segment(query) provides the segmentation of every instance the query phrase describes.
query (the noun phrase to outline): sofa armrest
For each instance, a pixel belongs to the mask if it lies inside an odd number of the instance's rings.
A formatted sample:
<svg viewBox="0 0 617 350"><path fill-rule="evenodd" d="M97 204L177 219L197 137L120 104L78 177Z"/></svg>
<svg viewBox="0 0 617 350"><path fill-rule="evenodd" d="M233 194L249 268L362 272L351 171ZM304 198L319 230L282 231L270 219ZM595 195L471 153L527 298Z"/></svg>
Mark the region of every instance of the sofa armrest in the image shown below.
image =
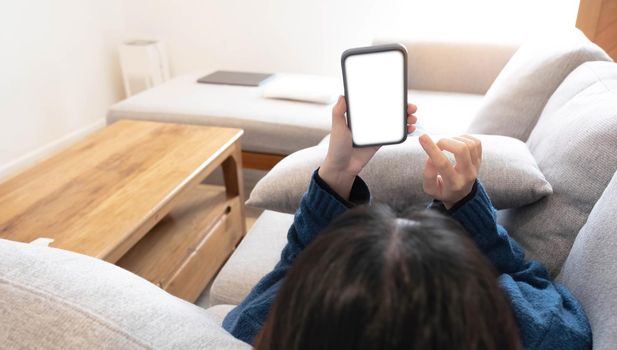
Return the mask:
<svg viewBox="0 0 617 350"><path fill-rule="evenodd" d="M210 316L206 310L173 296L142 278L117 266L98 259L59 249L27 244L0 239L0 323L0 337L3 341L1 348L20 348L63 349L72 348L149 349L247 349L251 347L234 338L221 327L217 319Z"/></svg>
<svg viewBox="0 0 617 350"><path fill-rule="evenodd" d="M487 43L442 42L432 41L402 41L408 52L408 89L424 90L478 94L485 94L488 89L499 73L514 53L518 47L513 45L507 45ZM374 44L383 44L397 41L386 39L375 39Z"/></svg>

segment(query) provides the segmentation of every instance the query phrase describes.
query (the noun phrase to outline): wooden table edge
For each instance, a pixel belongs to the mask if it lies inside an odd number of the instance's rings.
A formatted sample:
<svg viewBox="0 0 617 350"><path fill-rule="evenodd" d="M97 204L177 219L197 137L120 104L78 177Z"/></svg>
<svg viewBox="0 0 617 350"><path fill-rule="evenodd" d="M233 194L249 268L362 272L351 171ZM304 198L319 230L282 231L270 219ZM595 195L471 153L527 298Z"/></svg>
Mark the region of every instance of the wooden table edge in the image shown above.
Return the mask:
<svg viewBox="0 0 617 350"><path fill-rule="evenodd" d="M103 249L96 257L111 263L115 263L141 239L166 215L170 212L173 207L174 202L179 200L184 191L188 191L206 178L212 172L208 170L221 166L225 159L232 156L232 153L237 152L241 155L240 138L244 133L244 129L230 128L225 129L233 129L237 131L235 135L208 158L194 171L180 183L161 200L158 205L153 208L150 214L144 217L136 226L132 234L128 235L115 246ZM241 158L235 162L241 161ZM236 145L237 150L234 149Z"/></svg>

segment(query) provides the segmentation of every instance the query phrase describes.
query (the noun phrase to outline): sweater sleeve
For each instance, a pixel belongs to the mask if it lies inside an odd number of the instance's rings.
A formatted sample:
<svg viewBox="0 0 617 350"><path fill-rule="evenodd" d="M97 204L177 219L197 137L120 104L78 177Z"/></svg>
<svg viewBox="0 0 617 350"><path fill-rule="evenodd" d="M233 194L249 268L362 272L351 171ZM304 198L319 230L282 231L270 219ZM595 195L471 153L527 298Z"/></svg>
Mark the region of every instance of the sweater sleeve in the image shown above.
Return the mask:
<svg viewBox="0 0 617 350"><path fill-rule="evenodd" d="M551 280L546 269L538 261L525 262L524 250L507 234L506 229L496 223L496 211L481 183L477 181L475 186L475 193L463 203L454 207L450 212L453 218L462 224L481 251L495 267L500 275L498 279L499 284L509 297L521 334L523 344L526 349L591 349L591 329L583 309L573 295L563 286Z"/></svg>
<svg viewBox="0 0 617 350"><path fill-rule="evenodd" d="M303 196L299 208L294 215L294 221L287 234L287 243L283 250L279 261L272 271L265 275L255 286L241 303L229 312L223 322L223 327L235 337L250 344L261 329L265 321L287 271L292 265L297 255L335 218L356 204L362 204L369 201L370 196L367 185L357 176L354 182L351 192L349 201L338 196L318 175L315 170L307 192Z"/></svg>

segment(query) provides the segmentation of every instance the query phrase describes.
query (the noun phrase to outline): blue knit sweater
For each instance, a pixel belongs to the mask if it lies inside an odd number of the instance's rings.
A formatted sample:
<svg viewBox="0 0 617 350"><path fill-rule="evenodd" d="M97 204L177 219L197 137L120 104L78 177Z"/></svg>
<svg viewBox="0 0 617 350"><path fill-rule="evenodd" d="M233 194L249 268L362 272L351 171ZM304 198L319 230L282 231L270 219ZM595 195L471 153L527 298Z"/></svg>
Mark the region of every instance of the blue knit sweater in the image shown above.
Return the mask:
<svg viewBox="0 0 617 350"><path fill-rule="evenodd" d="M482 185L477 181L471 194L446 212L463 225L481 251L495 267L499 274L498 283L509 297L525 349L591 349L591 329L582 307L565 287L551 280L545 268L538 262L525 262L523 249L509 236L504 228L496 223L496 211ZM287 235L288 242L281 254L281 259L272 271L262 278L243 301L226 316L222 326L238 339L251 343L262 327L287 271L292 265L296 256L335 218L356 204L368 201L370 196L366 184L357 177L348 202L335 194L315 172Z"/></svg>

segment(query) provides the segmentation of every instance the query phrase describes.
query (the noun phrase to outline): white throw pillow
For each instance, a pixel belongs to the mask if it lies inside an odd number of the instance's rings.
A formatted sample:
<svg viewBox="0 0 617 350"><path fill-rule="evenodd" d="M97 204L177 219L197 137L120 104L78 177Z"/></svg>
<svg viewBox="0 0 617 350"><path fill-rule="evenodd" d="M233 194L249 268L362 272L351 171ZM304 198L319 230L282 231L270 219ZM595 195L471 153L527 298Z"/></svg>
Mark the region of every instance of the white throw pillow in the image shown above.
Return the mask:
<svg viewBox="0 0 617 350"><path fill-rule="evenodd" d="M334 103L342 91L338 80L331 77L297 74L287 74L279 73L265 83L262 89L263 96L267 98L292 100L324 104L329 104Z"/></svg>
<svg viewBox="0 0 617 350"><path fill-rule="evenodd" d="M570 31L555 33L522 45L502 70L487 92L483 104L468 129L469 133L494 134L509 136L526 141L534 127L548 100L568 74L584 62L591 61L612 61L610 57L599 47L587 39L577 28Z"/></svg>
<svg viewBox="0 0 617 350"><path fill-rule="evenodd" d="M490 135L477 135L483 142L483 159L480 171L480 178L498 209L516 207L535 202L541 198L552 193L551 185L547 182L524 143L514 138ZM431 199L422 191L422 171L427 157L420 145L416 137L410 137L407 141L401 144L382 147L360 175L369 186L373 200L392 204L398 206L421 205L427 204ZM302 195L307 189L313 171L319 167L325 157L328 144L323 142L316 146L296 152L286 157L259 181L251 193L247 205L281 212L292 213L298 208Z"/></svg>

